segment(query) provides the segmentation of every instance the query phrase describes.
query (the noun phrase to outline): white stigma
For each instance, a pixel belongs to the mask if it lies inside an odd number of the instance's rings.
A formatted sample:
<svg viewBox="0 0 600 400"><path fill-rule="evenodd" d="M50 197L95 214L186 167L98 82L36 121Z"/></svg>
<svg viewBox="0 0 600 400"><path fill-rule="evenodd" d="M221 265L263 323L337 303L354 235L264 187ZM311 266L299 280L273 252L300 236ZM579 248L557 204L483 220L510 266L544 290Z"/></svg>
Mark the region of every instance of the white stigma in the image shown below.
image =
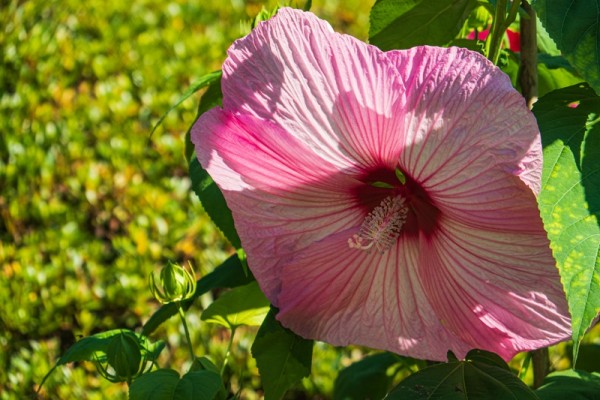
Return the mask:
<svg viewBox="0 0 600 400"><path fill-rule="evenodd" d="M368 214L361 226L358 234L354 234L348 241L348 247L362 250L369 251L374 247L381 253L383 253L393 246L400 234L402 228L407 218L408 208L405 204L405 199L400 196L391 196L386 198L375 208Z"/></svg>

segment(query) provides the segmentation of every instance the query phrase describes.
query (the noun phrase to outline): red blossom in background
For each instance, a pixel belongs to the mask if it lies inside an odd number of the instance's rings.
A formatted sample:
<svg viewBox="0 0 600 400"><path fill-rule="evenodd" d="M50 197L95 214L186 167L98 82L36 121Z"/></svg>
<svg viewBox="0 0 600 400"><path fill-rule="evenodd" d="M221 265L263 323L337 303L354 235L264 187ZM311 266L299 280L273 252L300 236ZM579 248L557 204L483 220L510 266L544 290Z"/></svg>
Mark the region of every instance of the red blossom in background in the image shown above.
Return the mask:
<svg viewBox="0 0 600 400"><path fill-rule="evenodd" d="M514 31L510 29L506 30L506 35L508 39L509 49L514 52L521 52L520 39L520 34L518 31ZM475 32L477 31L473 30L467 35L467 39L472 40L476 39L481 41L485 41L490 32L490 28L481 31Z"/></svg>
<svg viewBox="0 0 600 400"><path fill-rule="evenodd" d="M323 340L336 345L359 344L425 359L445 360L449 349L462 358L472 347L492 351L509 360L517 352L546 346L570 337L570 325L565 298L536 202L541 180L542 152L536 121L506 76L481 55L459 48L418 47L409 50L385 52L345 35L334 33L329 25L311 14L284 8L272 19L259 25L252 33L234 43L223 66L223 106L203 114L191 130L199 161L222 190L233 215L251 269L267 297L279 310L280 323L305 337Z"/></svg>

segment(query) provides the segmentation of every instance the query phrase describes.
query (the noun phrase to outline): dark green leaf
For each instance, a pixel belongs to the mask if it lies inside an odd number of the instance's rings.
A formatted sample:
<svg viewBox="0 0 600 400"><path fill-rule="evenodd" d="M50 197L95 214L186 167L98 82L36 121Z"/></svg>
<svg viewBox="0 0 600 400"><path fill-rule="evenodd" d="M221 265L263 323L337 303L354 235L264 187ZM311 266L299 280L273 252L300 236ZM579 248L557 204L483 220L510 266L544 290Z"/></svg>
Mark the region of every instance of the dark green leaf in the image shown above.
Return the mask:
<svg viewBox="0 0 600 400"><path fill-rule="evenodd" d="M579 74L600 94L600 5L597 0L539 0L534 3L534 7L538 14L541 22L564 56L575 68Z"/></svg>
<svg viewBox="0 0 600 400"><path fill-rule="evenodd" d="M574 370L569 370L553 373L547 376L542 386L536 392L540 400L600 400L600 374Z"/></svg>
<svg viewBox="0 0 600 400"><path fill-rule="evenodd" d="M93 361L96 353L101 352L106 353L109 344L112 336L122 333L120 329L106 332L103 332L102 335L110 334L110 336L101 336L95 335L82 338L70 347L60 358L57 363L59 366L67 363L81 361Z"/></svg>
<svg viewBox="0 0 600 400"><path fill-rule="evenodd" d="M451 41L459 32L471 12L477 5L476 0L377 0L371 10L370 19L369 41L383 50L404 49L419 45L444 45Z"/></svg>
<svg viewBox="0 0 600 400"><path fill-rule="evenodd" d="M205 370L207 371L211 371L220 376L220 370L208 357L204 356L195 358L188 372ZM216 400L223 400L227 399L227 391L224 385L221 382L220 387L218 394L215 397Z"/></svg>
<svg viewBox="0 0 600 400"><path fill-rule="evenodd" d="M282 326L275 318L276 310L272 308L265 319L258 332L252 348L252 354L256 361L262 380L265 393L265 400L280 399L289 388L310 374L312 358L313 341L302 338Z"/></svg>
<svg viewBox="0 0 600 400"><path fill-rule="evenodd" d="M538 400L536 394L514 375L509 370L507 365L496 356L477 350L468 353L465 361L456 361L432 366L424 369L410 376L400 383L385 399L392 400L402 400L406 399L417 400L423 399L468 400L492 399L499 400Z"/></svg>
<svg viewBox="0 0 600 400"><path fill-rule="evenodd" d="M241 243L239 237L235 229L232 215L227 205L222 193L210 176L202 167L196 158L192 158L189 168L192 182L192 188L200 200L204 209L216 225L235 248L241 248Z"/></svg>
<svg viewBox="0 0 600 400"><path fill-rule="evenodd" d="M219 374L215 372L206 370L201 370L189 372L181 378L176 371L169 369L162 369L142 375L131 384L129 391L130 400L213 400L224 386Z"/></svg>
<svg viewBox="0 0 600 400"><path fill-rule="evenodd" d="M201 315L201 319L207 322L219 324L229 328L233 329L241 325L256 326L260 326L269 310L269 302L259 287L257 282L253 282L247 285L235 288L225 293L218 298L205 309Z"/></svg>
<svg viewBox="0 0 600 400"><path fill-rule="evenodd" d="M215 288L230 288L245 285L253 281L254 277L245 271L237 255L231 255L226 261L211 272L198 280L195 295L190 299L183 302L183 308L187 310L196 298L209 291ZM164 305L154 313L144 326L142 332L145 335L149 335L162 323L178 313L176 304L170 303Z"/></svg>
<svg viewBox="0 0 600 400"><path fill-rule="evenodd" d="M600 99L588 85L581 84L551 92L536 103L533 110L540 128L544 150L544 163L541 192L538 198L540 209L567 296L572 322L575 361L579 342L592 321L600 311L600 228L597 221L600 211L600 141Z"/></svg>
<svg viewBox="0 0 600 400"><path fill-rule="evenodd" d="M219 78L210 83L206 91L202 96L199 103L199 107L197 113L196 120L204 113L209 110L222 104L221 78L219 75ZM186 134L185 143L186 147L185 150L186 158L190 161L194 155L194 147L191 141L191 125Z"/></svg>
<svg viewBox="0 0 600 400"><path fill-rule="evenodd" d="M382 353L369 356L351 365L340 372L335 382L333 400L359 400L368 399L375 400L384 398L392 382L393 377L387 374L388 369L395 364L399 363L399 357L390 353Z"/></svg>
<svg viewBox="0 0 600 400"><path fill-rule="evenodd" d="M154 126L150 134L150 139L154 132L160 125L170 112L176 108L195 93L211 84L216 81L220 80L222 73L221 71L216 71L205 75L196 82L194 82L175 104L166 112L160 117L158 122Z"/></svg>
<svg viewBox="0 0 600 400"><path fill-rule="evenodd" d="M200 357L196 357L192 363L192 364L189 371L206 370L212 371L216 373L220 373L220 372L217 366L208 357L204 356Z"/></svg>
<svg viewBox="0 0 600 400"><path fill-rule="evenodd" d="M146 352L150 355L147 359L151 360L158 356L166 344L162 341L152 342L142 334L138 334L132 331L124 329L116 329L100 333L80 339L63 354L57 363L59 366L67 363L81 361L94 361L95 353L106 353L110 343L115 336L125 334L137 339L143 356Z"/></svg>
<svg viewBox="0 0 600 400"><path fill-rule="evenodd" d="M165 342L161 340L156 342L151 342L145 335L136 333L130 330L122 329L115 329L83 338L77 342L66 351L48 373L43 377L40 387L57 367L71 362L86 361L95 361L99 359L106 360L109 347L113 339L120 335L126 335L137 340L140 352L148 361L155 361L162 350L165 346Z"/></svg>
<svg viewBox="0 0 600 400"><path fill-rule="evenodd" d="M174 393L173 400L213 400L223 387L220 375L216 372L205 370L200 370L198 371L192 371L183 376L179 382Z"/></svg>
<svg viewBox="0 0 600 400"><path fill-rule="evenodd" d="M477 349L474 349L469 352L466 358L471 361L475 361L483 364L487 364L493 366L504 369L509 372L511 371L509 367L506 363L501 357L494 353L489 352Z"/></svg>
<svg viewBox="0 0 600 400"><path fill-rule="evenodd" d="M600 344L592 343L582 343L579 349L577 361L577 368L579 371L594 372L600 372ZM573 361L571 357L571 363L573 366Z"/></svg>
<svg viewBox="0 0 600 400"><path fill-rule="evenodd" d="M142 375L132 382L129 388L129 400L169 400L174 399L174 393L180 381L179 373L170 369L161 369Z"/></svg>

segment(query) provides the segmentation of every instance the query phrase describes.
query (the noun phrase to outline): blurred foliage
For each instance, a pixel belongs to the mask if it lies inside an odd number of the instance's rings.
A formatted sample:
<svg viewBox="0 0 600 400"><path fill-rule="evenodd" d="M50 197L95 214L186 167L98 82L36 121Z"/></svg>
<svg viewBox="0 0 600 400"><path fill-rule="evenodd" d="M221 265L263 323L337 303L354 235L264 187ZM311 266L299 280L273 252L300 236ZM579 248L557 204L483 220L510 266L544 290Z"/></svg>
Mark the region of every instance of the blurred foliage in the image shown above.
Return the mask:
<svg viewBox="0 0 600 400"><path fill-rule="evenodd" d="M277 2L233 0L225 3L188 0L122 2L111 0L66 0L34 1L4 0L0 8L0 126L0 364L0 400L29 397L56 360L79 337L114 328L138 329L158 306L148 289L148 275L169 261L190 262L201 275L211 270L233 251L214 228L191 191L184 154L184 134L196 115L197 95L170 113L149 141L149 133L155 123L197 78L220 67L230 43L249 29L249 20L264 7L273 7ZM126 399L127 387L102 380L91 363L59 367L44 385L43 398ZM313 1L313 10L340 30L366 39L369 1ZM218 363L222 361L229 337L227 330L201 322L199 308L211 302L207 294L187 314L199 355L209 352ZM243 398L258 398L260 385L254 362L249 355L255 329L239 328L234 347L232 372L241 377L241 370L251 371L231 384L243 387ZM169 342L159 362L163 367L180 368L187 355L177 319L172 319L154 334ZM308 396L331 393L335 364L327 370L317 372L330 376L326 379L315 375L307 385ZM342 357L329 346L322 346L326 358Z"/></svg>

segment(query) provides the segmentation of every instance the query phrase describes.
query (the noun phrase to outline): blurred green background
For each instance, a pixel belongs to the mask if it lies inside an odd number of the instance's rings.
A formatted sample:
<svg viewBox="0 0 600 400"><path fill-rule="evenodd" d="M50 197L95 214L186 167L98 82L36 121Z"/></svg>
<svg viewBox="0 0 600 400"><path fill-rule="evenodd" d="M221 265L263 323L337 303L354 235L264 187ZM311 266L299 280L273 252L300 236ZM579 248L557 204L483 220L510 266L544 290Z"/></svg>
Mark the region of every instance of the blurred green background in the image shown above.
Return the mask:
<svg viewBox="0 0 600 400"><path fill-rule="evenodd" d="M126 2L114 0L0 1L0 159L0 400L29 398L60 355L79 337L118 327L136 329L159 307L149 292L146 278L169 260L192 263L197 273L205 273L220 263L233 251L207 218L190 188L184 152L184 133L195 118L198 94L171 113L149 141L150 129L198 77L219 68L232 41L244 34L261 7L273 8L275 1L137 0ZM58 368L44 384L43 399L125 399L128 387L103 381L90 362ZM313 1L313 10L337 29L366 40L368 15L372 1ZM224 356L228 332L199 322L200 303L187 314L199 354L209 352L217 361ZM238 370L247 369L240 385L244 398L255 398L261 383L249 353L253 335L237 333L234 354ZM168 341L160 365L182 370L187 359L178 320L172 319L153 335ZM331 373L343 362L339 353L322 344L327 362L314 365L315 376L304 383L310 396L328 396L332 389Z"/></svg>

